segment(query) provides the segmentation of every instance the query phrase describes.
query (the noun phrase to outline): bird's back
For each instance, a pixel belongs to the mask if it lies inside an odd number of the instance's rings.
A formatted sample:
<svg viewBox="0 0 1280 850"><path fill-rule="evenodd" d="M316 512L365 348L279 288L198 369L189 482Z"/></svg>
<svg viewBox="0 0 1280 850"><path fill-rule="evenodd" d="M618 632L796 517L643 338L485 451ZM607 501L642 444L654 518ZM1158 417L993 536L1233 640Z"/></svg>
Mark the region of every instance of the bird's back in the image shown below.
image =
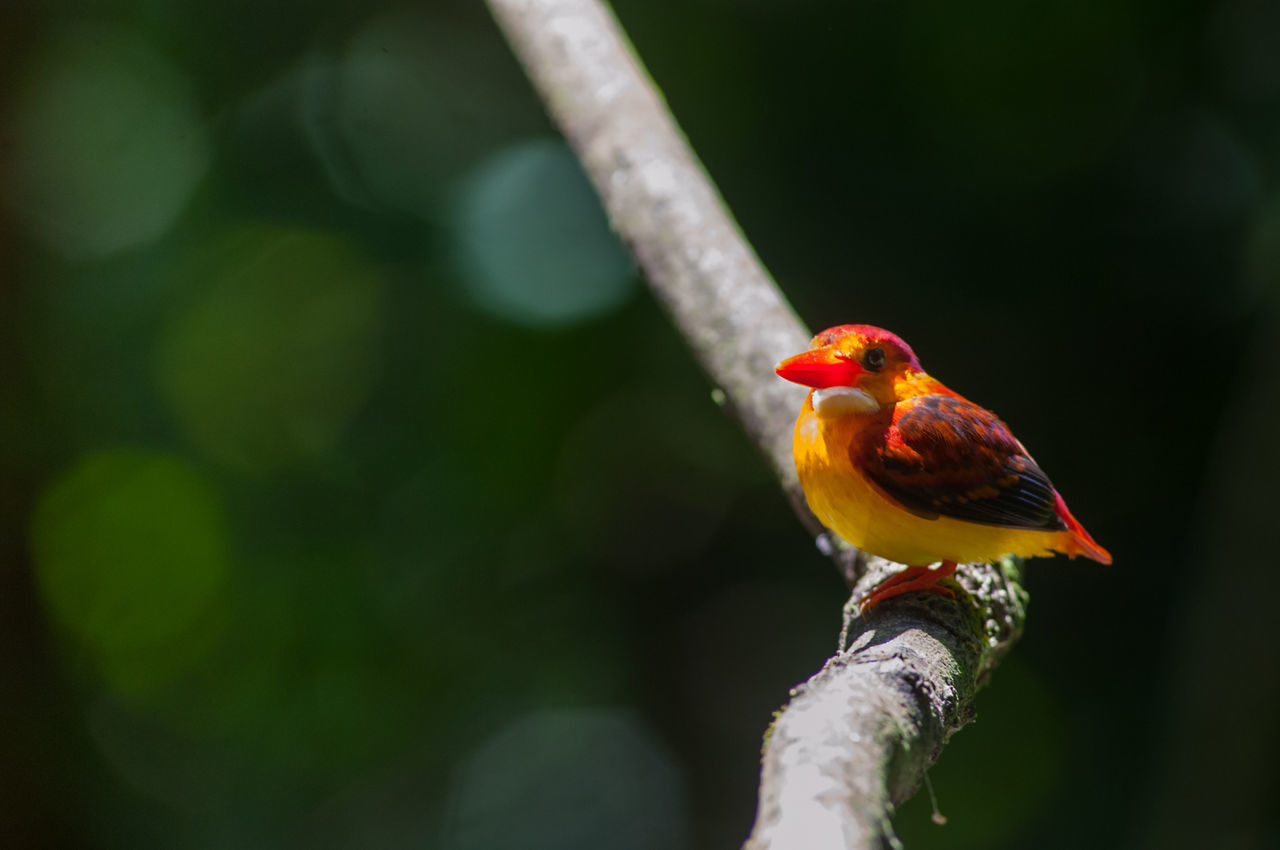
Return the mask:
<svg viewBox="0 0 1280 850"><path fill-rule="evenodd" d="M945 560L961 562L988 561L1006 554L1041 556L1059 552L1074 556L1078 553L1109 564L1110 556L1096 544L1072 516L1045 476L995 416L949 392L944 396L920 396L868 416L819 417L807 399L797 423L794 441L795 463L811 509L826 526L860 549L900 563L927 564Z"/></svg>

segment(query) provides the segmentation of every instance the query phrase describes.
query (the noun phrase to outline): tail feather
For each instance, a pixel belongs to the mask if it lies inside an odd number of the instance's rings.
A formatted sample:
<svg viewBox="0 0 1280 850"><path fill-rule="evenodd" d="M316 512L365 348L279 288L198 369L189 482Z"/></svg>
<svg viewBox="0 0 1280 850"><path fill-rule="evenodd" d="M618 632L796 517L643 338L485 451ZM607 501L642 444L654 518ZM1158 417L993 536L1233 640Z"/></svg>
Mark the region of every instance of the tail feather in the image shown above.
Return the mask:
<svg viewBox="0 0 1280 850"><path fill-rule="evenodd" d="M1056 494L1055 511L1067 526L1067 531L1063 533L1063 552L1071 557L1082 555L1107 566L1113 562L1109 552L1094 541L1088 532L1070 512L1060 494Z"/></svg>

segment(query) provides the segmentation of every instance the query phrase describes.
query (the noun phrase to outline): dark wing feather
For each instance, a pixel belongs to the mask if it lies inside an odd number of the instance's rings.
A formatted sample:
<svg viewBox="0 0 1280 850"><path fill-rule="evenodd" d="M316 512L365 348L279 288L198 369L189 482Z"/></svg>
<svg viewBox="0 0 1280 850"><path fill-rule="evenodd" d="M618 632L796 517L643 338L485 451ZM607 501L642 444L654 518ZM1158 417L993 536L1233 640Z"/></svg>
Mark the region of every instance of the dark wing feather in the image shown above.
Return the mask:
<svg viewBox="0 0 1280 850"><path fill-rule="evenodd" d="M897 403L891 425L854 446L858 464L877 486L911 512L930 518L940 515L983 524L1032 529L1061 530L1067 527L1056 511L1056 494L1051 482L996 415L964 399L945 395L926 395Z"/></svg>

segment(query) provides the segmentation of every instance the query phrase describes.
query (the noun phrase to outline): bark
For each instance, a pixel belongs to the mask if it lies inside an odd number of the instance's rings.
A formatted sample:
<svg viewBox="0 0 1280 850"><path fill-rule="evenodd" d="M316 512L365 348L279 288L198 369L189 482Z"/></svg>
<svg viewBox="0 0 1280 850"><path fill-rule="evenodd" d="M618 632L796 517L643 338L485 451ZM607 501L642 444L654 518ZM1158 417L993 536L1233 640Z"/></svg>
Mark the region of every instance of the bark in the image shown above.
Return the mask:
<svg viewBox="0 0 1280 850"><path fill-rule="evenodd" d="M934 594L905 596L894 604L885 604L850 622L849 642L817 674L796 689L770 731L764 754L757 817L746 850L771 850L900 847L889 821L896 807L915 793L925 770L936 760L948 738L974 716L974 694L1021 632L1026 602L1017 561L1010 559L998 564L966 568L957 575L969 598L959 602ZM850 599L857 600L901 565L871 558Z"/></svg>
<svg viewBox="0 0 1280 850"><path fill-rule="evenodd" d="M806 347L809 335L740 232L612 15L598 0L487 0L491 11L598 192L613 228L631 249L647 279L717 389L715 396L731 409L774 470L802 522L815 537L823 531L805 505L791 458L791 431L804 391L775 377L773 365ZM850 622L850 643L795 692L770 731L763 761L758 817L746 846L754 850L896 847L890 820L894 807L912 795L949 736L972 717L974 693L1021 630L1026 603L1015 562L1001 564L962 567L957 579L967 592L957 598L905 596ZM900 566L844 551L833 552L857 598Z"/></svg>

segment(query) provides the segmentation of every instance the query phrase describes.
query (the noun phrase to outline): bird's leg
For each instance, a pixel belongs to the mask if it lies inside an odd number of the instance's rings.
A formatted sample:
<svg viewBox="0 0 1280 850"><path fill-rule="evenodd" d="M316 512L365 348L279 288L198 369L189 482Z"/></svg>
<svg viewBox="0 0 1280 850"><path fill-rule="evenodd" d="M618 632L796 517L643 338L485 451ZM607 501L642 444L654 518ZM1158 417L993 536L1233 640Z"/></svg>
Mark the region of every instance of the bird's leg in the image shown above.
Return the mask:
<svg viewBox="0 0 1280 850"><path fill-rule="evenodd" d="M859 605L859 612L863 613L887 599L906 593L921 590L929 590L953 597L954 593L950 589L937 586L937 582L954 575L958 564L954 561L943 560L937 568L932 569L928 566L910 566L886 579L865 596Z"/></svg>

